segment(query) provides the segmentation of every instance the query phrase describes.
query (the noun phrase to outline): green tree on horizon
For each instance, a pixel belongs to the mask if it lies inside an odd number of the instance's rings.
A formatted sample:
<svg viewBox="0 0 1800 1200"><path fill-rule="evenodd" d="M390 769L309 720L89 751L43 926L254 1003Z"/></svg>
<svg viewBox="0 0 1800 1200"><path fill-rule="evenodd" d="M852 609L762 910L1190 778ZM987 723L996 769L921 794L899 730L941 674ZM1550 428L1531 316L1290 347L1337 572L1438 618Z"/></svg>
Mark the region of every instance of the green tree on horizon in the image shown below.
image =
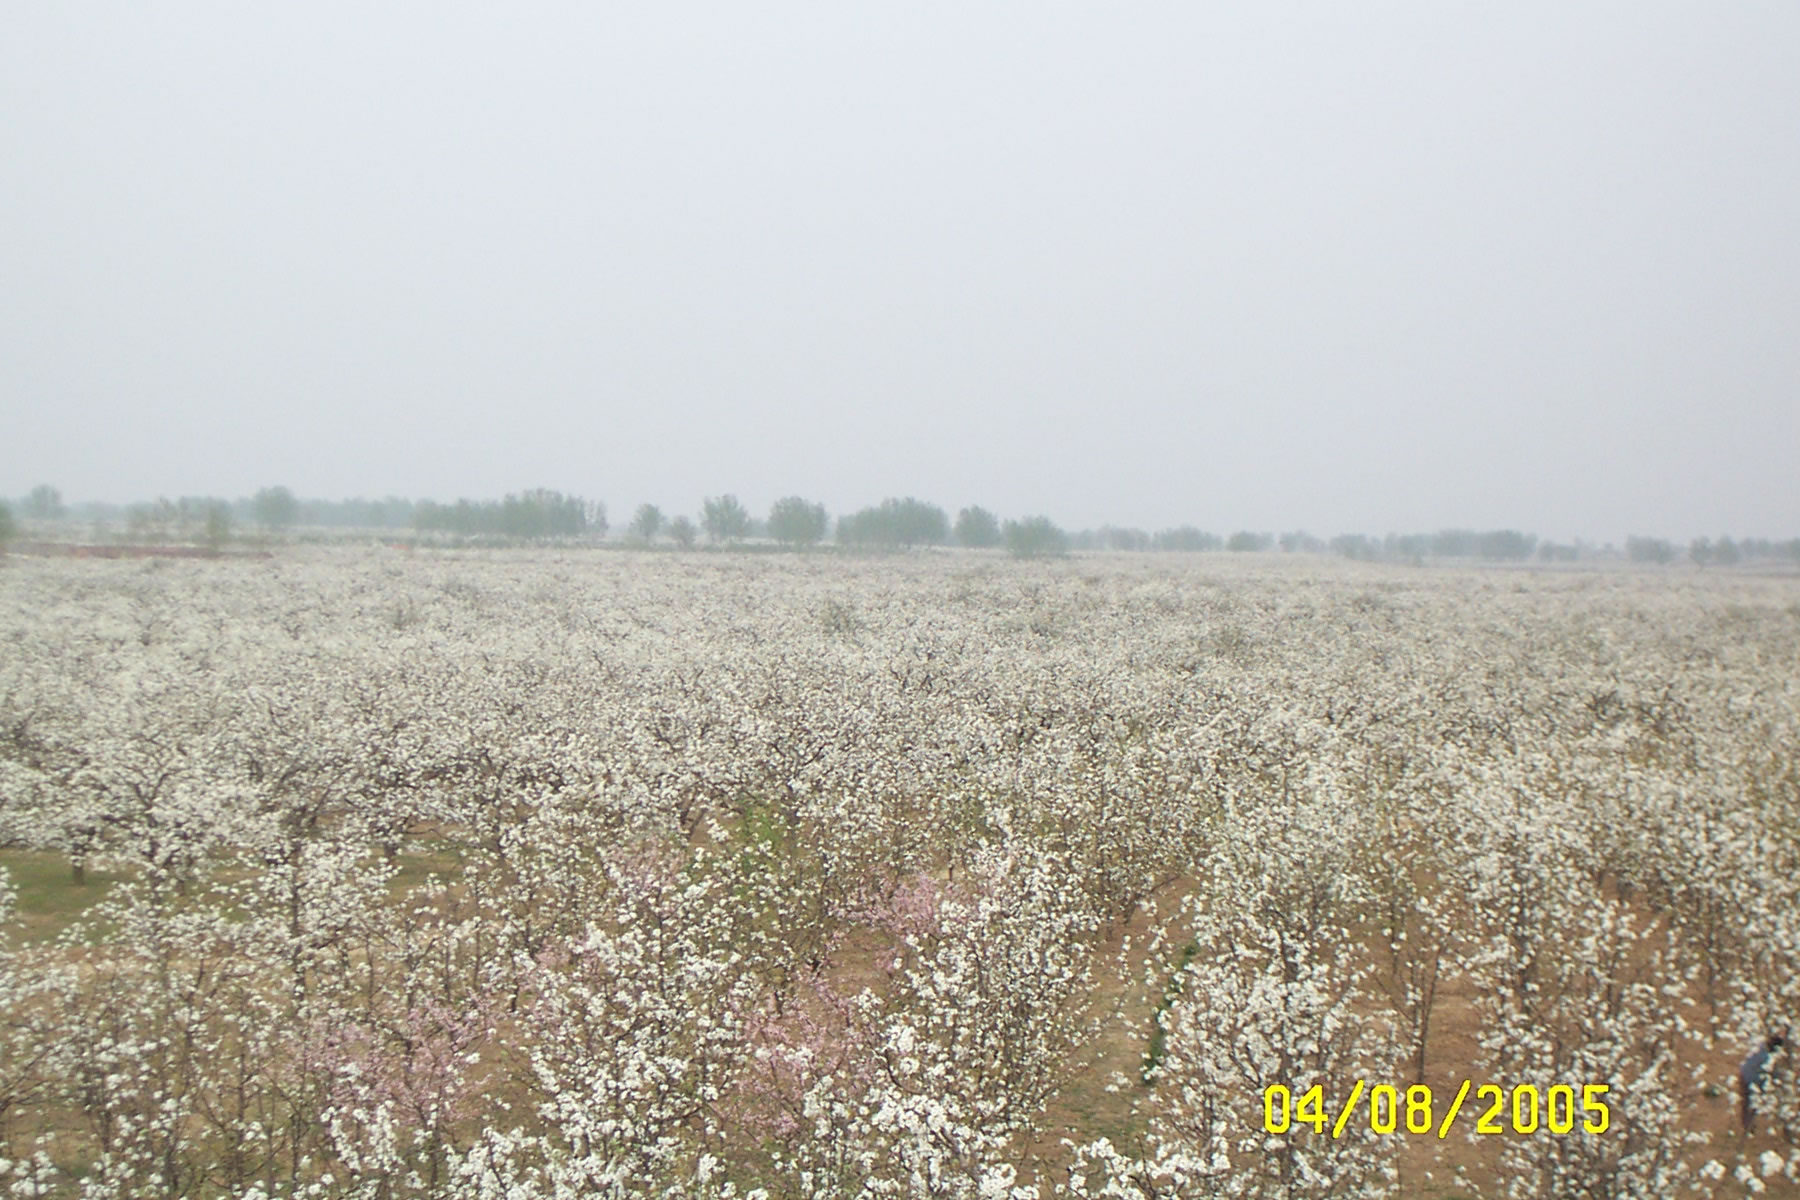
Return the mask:
<svg viewBox="0 0 1800 1200"><path fill-rule="evenodd" d="M1001 544L1003 537L999 520L992 512L980 506L968 506L959 512L954 525L954 538L959 545L972 548L991 548Z"/></svg>
<svg viewBox="0 0 1800 1200"><path fill-rule="evenodd" d="M710 540L715 543L730 543L747 536L750 528L750 515L734 494L727 493L720 497L704 497L702 507L702 524Z"/></svg>
<svg viewBox="0 0 1800 1200"><path fill-rule="evenodd" d="M1032 558L1063 555L1067 553L1069 542L1067 534L1046 516L1033 516L1015 521L1008 521L1004 528L1005 542L1009 553L1019 558Z"/></svg>
<svg viewBox="0 0 1800 1200"><path fill-rule="evenodd" d="M828 528L828 519L824 504L809 502L796 495L782 498L772 506L768 520L768 534L784 544L796 548L813 545L823 540Z"/></svg>
<svg viewBox="0 0 1800 1200"><path fill-rule="evenodd" d="M630 533L647 544L652 543L658 532L662 530L665 519L661 509L656 504L644 503L637 508L629 527Z"/></svg>
<svg viewBox="0 0 1800 1200"><path fill-rule="evenodd" d="M267 531L290 528L297 520L299 515L299 504L293 492L286 485L262 488L252 500L252 509L258 523Z"/></svg>
<svg viewBox="0 0 1800 1200"><path fill-rule="evenodd" d="M25 499L23 508L25 516L37 520L58 520L67 513L59 489L49 484L39 484L34 487Z"/></svg>

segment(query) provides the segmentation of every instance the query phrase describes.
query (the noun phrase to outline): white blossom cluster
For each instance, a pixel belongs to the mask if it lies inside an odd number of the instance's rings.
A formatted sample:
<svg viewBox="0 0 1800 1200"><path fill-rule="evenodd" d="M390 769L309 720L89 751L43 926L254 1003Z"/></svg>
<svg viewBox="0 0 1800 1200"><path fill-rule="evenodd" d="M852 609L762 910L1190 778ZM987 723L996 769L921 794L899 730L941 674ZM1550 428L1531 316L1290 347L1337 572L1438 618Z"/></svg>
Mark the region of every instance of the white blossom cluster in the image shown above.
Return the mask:
<svg viewBox="0 0 1800 1200"><path fill-rule="evenodd" d="M1431 1152L1462 1168L1456 1194L1502 1197L1792 1194L1800 1171L1800 1095L1789 1059L1776 1059L1753 1139L1738 1135L1730 1090L1737 1061L1800 1010L1800 583L1779 577L1405 569L1309 560L995 562L957 554L882 559L332 550L254 562L13 561L0 572L0 862L63 864L57 895L81 914L48 934L0 894L0 1189L17 1196L494 1197L1363 1197L1436 1195L1405 1135L1265 1133L1262 1097L1272 1084L1344 1098L1354 1083L1608 1084L1613 1125L1605 1135L1480 1137L1462 1126Z"/></svg>

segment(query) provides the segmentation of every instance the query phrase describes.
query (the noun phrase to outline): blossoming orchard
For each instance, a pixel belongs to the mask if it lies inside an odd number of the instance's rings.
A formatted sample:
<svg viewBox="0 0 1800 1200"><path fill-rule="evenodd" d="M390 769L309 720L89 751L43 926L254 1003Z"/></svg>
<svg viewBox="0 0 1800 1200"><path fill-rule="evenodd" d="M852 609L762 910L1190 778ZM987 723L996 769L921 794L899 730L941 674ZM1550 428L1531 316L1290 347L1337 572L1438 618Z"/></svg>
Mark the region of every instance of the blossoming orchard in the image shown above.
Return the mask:
<svg viewBox="0 0 1800 1200"><path fill-rule="evenodd" d="M1407 568L1296 556L1086 556L1036 563L959 552L881 557L293 548L266 560L11 559L0 573L0 909L0 1190L66 1197L980 1197L1627 1197L1800 1195L1800 1095L1788 1050L1768 1058L1747 1132L1736 1073L1747 1055L1800 1018L1800 581L1790 574L1627 568Z"/></svg>

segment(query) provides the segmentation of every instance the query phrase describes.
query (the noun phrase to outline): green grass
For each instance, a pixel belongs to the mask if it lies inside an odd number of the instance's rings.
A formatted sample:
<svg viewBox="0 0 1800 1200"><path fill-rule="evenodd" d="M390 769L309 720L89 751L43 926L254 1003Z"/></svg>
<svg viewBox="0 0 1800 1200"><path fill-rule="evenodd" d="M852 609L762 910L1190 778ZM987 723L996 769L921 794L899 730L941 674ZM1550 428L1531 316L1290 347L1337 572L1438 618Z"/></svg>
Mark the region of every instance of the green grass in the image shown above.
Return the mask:
<svg viewBox="0 0 1800 1200"><path fill-rule="evenodd" d="M106 897L121 880L130 877L131 871L88 867L85 884L75 884L67 856L49 851L0 850L0 864L17 893L17 904L10 930L18 946L46 943L55 939ZM430 843L397 857L397 871L389 886L395 896L403 895L434 876L454 879L460 875L460 863L444 844ZM214 878L231 881L243 872L228 872Z"/></svg>
<svg viewBox="0 0 1800 1200"><path fill-rule="evenodd" d="M453 882L462 876L463 866L457 845L451 838L439 836L409 838L410 848L394 856L396 871L389 883L389 891L397 896L403 895L433 879Z"/></svg>
<svg viewBox="0 0 1800 1200"><path fill-rule="evenodd" d="M1140 1071L1140 1081L1147 1086L1153 1082L1157 1070L1167 1053L1166 1034L1162 1018L1181 994L1183 977L1182 972L1199 952L1198 944L1190 941L1183 948L1180 958L1165 987L1162 998L1153 1016L1150 1043L1145 1053Z"/></svg>
<svg viewBox="0 0 1800 1200"><path fill-rule="evenodd" d="M68 858L60 853L40 851L0 850L0 867L5 869L18 896L13 925L23 943L37 943L51 940L68 928L92 906L104 898L121 877L119 872L88 868L85 885L74 884Z"/></svg>

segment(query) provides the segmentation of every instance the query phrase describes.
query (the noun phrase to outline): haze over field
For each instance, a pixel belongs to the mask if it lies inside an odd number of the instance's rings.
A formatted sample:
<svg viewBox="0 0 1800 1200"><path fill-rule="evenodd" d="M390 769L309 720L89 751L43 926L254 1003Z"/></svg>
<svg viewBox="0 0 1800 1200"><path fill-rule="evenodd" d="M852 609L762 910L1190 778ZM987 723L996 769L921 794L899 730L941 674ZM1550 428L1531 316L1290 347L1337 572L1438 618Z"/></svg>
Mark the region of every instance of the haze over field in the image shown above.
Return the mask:
<svg viewBox="0 0 1800 1200"><path fill-rule="evenodd" d="M733 490L755 512L796 491L842 513L896 494L1096 524L1345 531L1469 527L1621 541L1628 532L1788 537L1800 530L1793 461L1800 439L1800 176L1795 6L1267 6L733 6L307 6L114 5L15 7L0 54L0 496L50 481L72 500L250 492L281 482L303 495L491 496L538 484L608 501L616 514Z"/></svg>

